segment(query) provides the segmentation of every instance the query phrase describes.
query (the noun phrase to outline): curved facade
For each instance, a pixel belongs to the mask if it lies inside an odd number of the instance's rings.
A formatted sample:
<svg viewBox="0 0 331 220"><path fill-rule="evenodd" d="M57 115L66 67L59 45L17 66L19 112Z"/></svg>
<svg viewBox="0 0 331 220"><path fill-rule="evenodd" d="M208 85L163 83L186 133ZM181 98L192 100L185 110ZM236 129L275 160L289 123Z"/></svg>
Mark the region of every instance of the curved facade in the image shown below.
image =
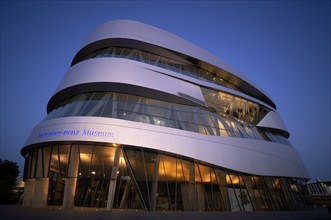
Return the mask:
<svg viewBox="0 0 331 220"><path fill-rule="evenodd" d="M270 210L291 210L307 208L304 184L310 178L297 151L288 141L289 133L276 109L276 105L268 95L237 71L206 51L175 35L151 26L133 21L113 21L104 24L95 29L73 59L71 67L66 74L47 105L47 117L34 128L21 151L26 160L24 176L26 184L24 206L43 207L50 205L59 205L68 210L75 206L130 209L182 211L245 211Z"/></svg>

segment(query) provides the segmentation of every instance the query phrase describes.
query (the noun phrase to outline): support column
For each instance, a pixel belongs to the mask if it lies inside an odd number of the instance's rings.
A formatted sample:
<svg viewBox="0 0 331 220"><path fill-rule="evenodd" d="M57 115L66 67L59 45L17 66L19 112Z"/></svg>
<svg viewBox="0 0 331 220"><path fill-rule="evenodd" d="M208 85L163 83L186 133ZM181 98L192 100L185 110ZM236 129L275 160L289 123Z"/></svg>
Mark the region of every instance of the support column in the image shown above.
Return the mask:
<svg viewBox="0 0 331 220"><path fill-rule="evenodd" d="M25 207L32 207L32 199L34 194L34 190L35 186L34 187L35 181L35 179L27 179L23 182L25 182L24 189L23 203L22 206Z"/></svg>
<svg viewBox="0 0 331 220"><path fill-rule="evenodd" d="M32 207L35 208L43 208L47 206L48 191L49 185L49 178L45 176L46 170L44 170L43 157L43 148L39 148L36 160L36 169L34 185L34 193L32 201Z"/></svg>
<svg viewBox="0 0 331 220"><path fill-rule="evenodd" d="M48 192L49 184L49 178L37 178L35 179L34 188L34 196L32 202L32 208L45 208L47 205Z"/></svg>
<svg viewBox="0 0 331 220"><path fill-rule="evenodd" d="M158 177L159 165L159 160L160 156L158 153L157 155L154 162L154 168L152 180L151 198L151 210L149 211L154 211L156 210L157 196Z"/></svg>
<svg viewBox="0 0 331 220"><path fill-rule="evenodd" d="M114 158L114 163L112 167L111 177L109 187L108 193L106 210L109 211L111 211L113 206L114 200L115 191L116 187L117 176L118 166L120 154L120 148L116 148Z"/></svg>
<svg viewBox="0 0 331 220"><path fill-rule="evenodd" d="M72 210L74 207L74 200L76 189L77 179L79 164L79 156L78 145L72 145L71 148L70 156L68 164L68 175L66 178L64 193L63 199L62 208L66 210Z"/></svg>

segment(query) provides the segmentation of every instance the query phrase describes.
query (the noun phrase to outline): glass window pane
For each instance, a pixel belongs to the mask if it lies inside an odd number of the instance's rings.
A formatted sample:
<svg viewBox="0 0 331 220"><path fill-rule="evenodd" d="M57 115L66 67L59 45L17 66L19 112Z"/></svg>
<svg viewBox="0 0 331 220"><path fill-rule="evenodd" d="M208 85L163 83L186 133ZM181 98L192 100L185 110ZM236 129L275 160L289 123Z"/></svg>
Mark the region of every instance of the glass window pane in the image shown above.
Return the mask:
<svg viewBox="0 0 331 220"><path fill-rule="evenodd" d="M223 170L215 169L215 173L219 189L221 194L222 201L222 210L224 211L228 211L232 210L230 208L229 198L227 190L227 186L225 172Z"/></svg>
<svg viewBox="0 0 331 220"><path fill-rule="evenodd" d="M59 151L60 167L61 172L61 176L66 177L67 173L68 163L70 149L70 145L59 145L58 149Z"/></svg>
<svg viewBox="0 0 331 220"><path fill-rule="evenodd" d="M240 204L242 205L243 211L253 211L253 208L251 196L250 197L249 191L244 180L242 175L238 175L240 183L239 196L238 194Z"/></svg>
<svg viewBox="0 0 331 220"><path fill-rule="evenodd" d="M171 197L168 181L167 174L168 173L166 167L168 166L169 160L166 160L165 156L164 155L160 155L159 163L158 178L157 192L156 205L156 210L172 210Z"/></svg>
<svg viewBox="0 0 331 220"><path fill-rule="evenodd" d="M47 146L43 147L43 158L44 168L43 173L44 171L43 175L44 177L48 177L49 171L49 166L51 154L50 155L51 151L51 147L50 146Z"/></svg>
<svg viewBox="0 0 331 220"><path fill-rule="evenodd" d="M48 205L62 205L64 191L65 185L66 170L64 165L63 167L61 164L61 159L64 163L65 159L64 160L65 155L65 147L61 146L61 150L58 145L53 145L51 148L51 155L49 173L49 186L48 201ZM67 147L68 151L66 157L68 158L69 151L69 147Z"/></svg>
<svg viewBox="0 0 331 220"><path fill-rule="evenodd" d="M37 152L38 148L36 148L32 150L31 154L30 165L29 169L30 173L30 177L33 178L35 177L36 166L37 160Z"/></svg>
<svg viewBox="0 0 331 220"><path fill-rule="evenodd" d="M155 154L149 153L147 151L146 156L143 151L134 149L126 149L125 151L129 162L131 167L137 184L146 205L149 210L151 209L151 203L150 190L152 182L152 178L154 167L154 163L155 159L153 160L155 156Z"/></svg>
<svg viewBox="0 0 331 220"><path fill-rule="evenodd" d="M79 151L80 161L79 172L78 176L81 178L87 178L91 176L91 163L93 151L93 145L79 145Z"/></svg>
<svg viewBox="0 0 331 220"><path fill-rule="evenodd" d="M262 177L253 176L252 179L253 186L255 190L256 191L254 191L258 210L272 210L272 207L270 203L270 200L266 193Z"/></svg>
<svg viewBox="0 0 331 220"><path fill-rule="evenodd" d="M234 211L243 211L243 208L238 196L240 192L239 185L239 179L237 175L231 174L227 174L226 177L226 179L228 186L229 201L231 206L231 210Z"/></svg>

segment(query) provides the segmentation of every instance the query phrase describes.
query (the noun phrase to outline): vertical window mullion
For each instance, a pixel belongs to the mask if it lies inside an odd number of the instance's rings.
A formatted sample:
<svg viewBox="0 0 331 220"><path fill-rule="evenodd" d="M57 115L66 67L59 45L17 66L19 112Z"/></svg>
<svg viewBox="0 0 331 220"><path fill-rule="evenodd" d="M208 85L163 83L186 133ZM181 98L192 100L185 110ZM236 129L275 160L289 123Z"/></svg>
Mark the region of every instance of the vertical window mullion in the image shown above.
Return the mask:
<svg viewBox="0 0 331 220"><path fill-rule="evenodd" d="M241 196L240 200L242 207L242 209L245 213L245 210L243 198L243 194L241 184L241 177L238 173L237 178L238 176L239 188L240 196Z"/></svg>
<svg viewBox="0 0 331 220"><path fill-rule="evenodd" d="M45 174L44 169L45 168L44 163L44 147L41 147L41 157L42 165L41 163L42 169L41 167L42 171L42 178L45 178Z"/></svg>
<svg viewBox="0 0 331 220"><path fill-rule="evenodd" d="M279 180L280 185L283 193L284 194L284 198L287 205L290 205L292 210L293 210L294 206L293 208L293 203L289 195L288 196L288 191L286 186L284 186L283 179L284 178L278 178Z"/></svg>
<svg viewBox="0 0 331 220"><path fill-rule="evenodd" d="M178 157L176 157L176 168L175 183L175 212L177 209L177 178L178 174L177 176L178 172Z"/></svg>
<svg viewBox="0 0 331 220"><path fill-rule="evenodd" d="M211 192L211 200L212 210L214 211L216 207L214 196L213 188L212 177L212 172L213 168L209 166L208 165L209 171L210 184Z"/></svg>
<svg viewBox="0 0 331 220"><path fill-rule="evenodd" d="M36 150L35 151L36 155L34 165L34 175L33 175L35 179L37 176L36 172L37 173L38 159L39 151L39 147L34 149Z"/></svg>
<svg viewBox="0 0 331 220"><path fill-rule="evenodd" d="M50 156L49 161L47 173L47 176L50 177L50 171L52 159L53 147L53 145L50 145L50 151L49 158Z"/></svg>
<svg viewBox="0 0 331 220"><path fill-rule="evenodd" d="M260 188L256 181L254 176L252 176L253 179L259 194L261 198L263 204L266 209L270 210L270 207L268 205L267 199L264 191L263 195L261 192L263 190L261 189Z"/></svg>
<svg viewBox="0 0 331 220"><path fill-rule="evenodd" d="M28 161L27 164L28 162L28 178L34 178L32 175L32 161L33 155L33 151L32 149L29 153L29 154L28 158L29 156Z"/></svg>
<svg viewBox="0 0 331 220"><path fill-rule="evenodd" d="M217 175L216 174L215 168L213 168L214 173L216 180L216 182L219 188L221 198L223 206L224 207L226 211L228 211L227 204L226 204L224 199L223 196L222 191L222 187L221 183L218 179Z"/></svg>
<svg viewBox="0 0 331 220"><path fill-rule="evenodd" d="M71 163L71 158L72 144L70 144L69 152L68 156L68 160L67 164L68 162L66 172L66 178L72 178L68 175L69 171L70 167L69 167Z"/></svg>
<svg viewBox="0 0 331 220"><path fill-rule="evenodd" d="M234 186L232 181L231 174L227 173L228 177L229 175L230 182L232 186L233 191L237 202L239 206L241 213L242 211L242 209L240 205L239 200L237 197L237 194L236 194Z"/></svg>
<svg viewBox="0 0 331 220"><path fill-rule="evenodd" d="M293 195L296 200L295 205L297 210L298 206L297 206L299 199L300 201L300 199L296 192L292 189L290 180L288 178L287 180L291 188L291 191L292 197Z"/></svg>
<svg viewBox="0 0 331 220"><path fill-rule="evenodd" d="M146 210L148 210L147 206L144 199L143 200L143 196L139 187L133 171L128 157L127 154L126 150L123 149L124 154L123 154L125 158L127 166L132 178L135 185L135 187L137 191L140 198L140 200L139 200L142 207Z"/></svg>
<svg viewBox="0 0 331 220"><path fill-rule="evenodd" d="M205 199L207 203L207 207L208 205L209 210L211 210L207 195L204 183L201 172L200 168L199 163L196 163L198 168L199 175L201 180L201 183L203 188Z"/></svg>
<svg viewBox="0 0 331 220"><path fill-rule="evenodd" d="M161 154L162 161L164 172L165 179L167 191L169 203L170 205L170 209L172 212L172 207L170 193L168 184L167 175L164 162L164 156L165 155Z"/></svg>
<svg viewBox="0 0 331 220"><path fill-rule="evenodd" d="M60 148L59 150L60 146L58 144L57 147L57 153L58 159L57 163L58 161L58 166L60 175L61 177L62 172L61 171L63 170L61 170L60 155Z"/></svg>
<svg viewBox="0 0 331 220"><path fill-rule="evenodd" d="M241 178L244 184L248 197L250 202L252 203L252 199L250 193L249 192L249 188L248 190L247 186L245 182L245 178L242 176ZM256 210L256 206L255 208L252 204L252 208ZM255 203L255 207L256 205L256 201L254 197Z"/></svg>
<svg viewBox="0 0 331 220"><path fill-rule="evenodd" d="M186 182L185 175L183 167L182 160L183 159L179 158L181 165L182 173L183 177L186 190L188 201L189 207L190 205L190 210L192 210L192 205L190 201L190 195L188 189L187 183Z"/></svg>
<svg viewBox="0 0 331 220"><path fill-rule="evenodd" d="M149 204L149 210L151 210L151 199L149 190L148 181L146 167L144 153L143 149L142 152L141 150L142 156L144 168L145 181L147 189L147 196Z"/></svg>
<svg viewBox="0 0 331 220"><path fill-rule="evenodd" d="M265 190L269 195L271 202L275 209L275 210L272 211L277 211L278 208L276 202L275 203L274 198L271 192L269 191L272 189L269 189L268 185L265 179L263 178L269 178L267 177L261 177L262 179L262 183L265 189Z"/></svg>

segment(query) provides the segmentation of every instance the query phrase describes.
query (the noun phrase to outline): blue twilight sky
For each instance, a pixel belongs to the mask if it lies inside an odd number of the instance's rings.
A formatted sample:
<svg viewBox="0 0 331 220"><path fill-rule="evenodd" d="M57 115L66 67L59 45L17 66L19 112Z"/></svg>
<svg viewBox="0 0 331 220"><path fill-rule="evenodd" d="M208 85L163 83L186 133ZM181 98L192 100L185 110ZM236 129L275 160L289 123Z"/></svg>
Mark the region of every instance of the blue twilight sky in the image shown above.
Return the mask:
<svg viewBox="0 0 331 220"><path fill-rule="evenodd" d="M140 21L160 28L178 35L209 51L240 71L261 88L273 99L291 135L290 140L299 152L312 179L331 180L330 119L330 27L330 1L179 1L26 1L2 1L1 6L1 134L0 158L17 162L22 172L24 163L20 151L29 133L46 115L46 104L69 67L73 57L79 50L88 34L98 25L104 22L117 19L128 19Z"/></svg>

